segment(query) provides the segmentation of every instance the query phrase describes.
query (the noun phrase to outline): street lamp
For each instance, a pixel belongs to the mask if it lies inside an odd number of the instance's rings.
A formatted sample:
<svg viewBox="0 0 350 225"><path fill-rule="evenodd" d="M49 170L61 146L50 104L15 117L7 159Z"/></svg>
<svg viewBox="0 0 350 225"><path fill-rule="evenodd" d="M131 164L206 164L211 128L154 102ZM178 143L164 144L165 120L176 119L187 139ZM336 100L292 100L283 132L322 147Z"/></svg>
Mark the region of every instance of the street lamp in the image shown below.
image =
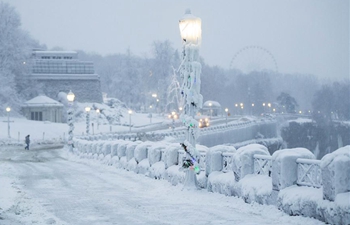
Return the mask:
<svg viewBox="0 0 350 225"><path fill-rule="evenodd" d="M97 117L97 130L99 130L99 119L100 113L100 109L96 109Z"/></svg>
<svg viewBox="0 0 350 225"><path fill-rule="evenodd" d="M177 116L175 111L172 111L172 112L168 117L172 119L172 131L174 131L175 127L175 119L177 119Z"/></svg>
<svg viewBox="0 0 350 225"><path fill-rule="evenodd" d="M182 120L186 128L186 136L184 143L181 144L187 154L186 155L186 160L183 166L186 171L184 186L188 189L198 189L196 176L194 172L199 173L200 171L198 164L199 154L195 147L198 133L198 121L194 119L198 111L202 106L203 97L200 93L200 88L201 80L200 82L201 65L199 61L199 48L201 40L201 19L192 15L190 10L186 10L185 15L179 21L179 25L183 47L182 57L183 61L181 65L181 76L182 81L181 92L184 102Z"/></svg>
<svg viewBox="0 0 350 225"><path fill-rule="evenodd" d="M228 112L228 108L225 108L226 116L226 126L227 126Z"/></svg>
<svg viewBox="0 0 350 225"><path fill-rule="evenodd" d="M130 110L128 111L129 115L129 132L131 132L131 118L132 110Z"/></svg>
<svg viewBox="0 0 350 225"><path fill-rule="evenodd" d="M11 138L10 133L10 123L9 116L11 109L12 108L8 107L6 109L8 117L7 124L8 122L8 138Z"/></svg>
<svg viewBox="0 0 350 225"><path fill-rule="evenodd" d="M209 102L210 112L210 119L212 116L212 104L213 103Z"/></svg>
<svg viewBox="0 0 350 225"><path fill-rule="evenodd" d="M86 134L89 135L89 131L90 119L90 112L91 108L89 107L85 107L86 115Z"/></svg>
<svg viewBox="0 0 350 225"><path fill-rule="evenodd" d="M68 135L68 144L70 152L74 151L73 150L73 133L74 129L73 118L73 108L72 108L75 97L74 93L71 91L69 91L68 95L67 93L67 98L69 105L67 115L68 113L67 120L69 128Z"/></svg>

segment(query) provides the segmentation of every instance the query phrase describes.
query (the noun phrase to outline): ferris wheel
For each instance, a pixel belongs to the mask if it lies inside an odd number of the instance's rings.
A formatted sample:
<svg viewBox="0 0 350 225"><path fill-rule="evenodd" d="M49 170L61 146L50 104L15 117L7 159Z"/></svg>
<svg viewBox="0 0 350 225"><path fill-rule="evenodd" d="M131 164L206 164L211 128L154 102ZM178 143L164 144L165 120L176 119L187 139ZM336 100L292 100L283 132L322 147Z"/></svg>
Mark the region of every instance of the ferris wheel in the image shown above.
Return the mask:
<svg viewBox="0 0 350 225"><path fill-rule="evenodd" d="M272 71L277 73L278 71L278 66L274 56L273 55L270 51L262 47L253 45L251 46L247 46L239 50L233 57L230 64L230 69L237 69L241 71L246 74L247 74L254 71Z"/></svg>

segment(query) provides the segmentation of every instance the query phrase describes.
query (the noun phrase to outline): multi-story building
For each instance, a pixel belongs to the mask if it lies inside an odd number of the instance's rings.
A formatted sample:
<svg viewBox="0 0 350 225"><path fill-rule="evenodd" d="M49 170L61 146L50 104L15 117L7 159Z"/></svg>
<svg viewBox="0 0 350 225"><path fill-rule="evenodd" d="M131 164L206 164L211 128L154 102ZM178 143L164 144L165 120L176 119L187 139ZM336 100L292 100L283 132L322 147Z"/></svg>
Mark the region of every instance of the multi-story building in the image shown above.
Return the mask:
<svg viewBox="0 0 350 225"><path fill-rule="evenodd" d="M71 90L76 95L76 101L83 102L102 102L102 95L99 76L95 72L93 62L81 61L78 58L78 53L74 51L38 51L36 50L32 52L31 71L30 78L42 84L43 90L44 93L51 98L57 99L59 93L63 92L67 93Z"/></svg>

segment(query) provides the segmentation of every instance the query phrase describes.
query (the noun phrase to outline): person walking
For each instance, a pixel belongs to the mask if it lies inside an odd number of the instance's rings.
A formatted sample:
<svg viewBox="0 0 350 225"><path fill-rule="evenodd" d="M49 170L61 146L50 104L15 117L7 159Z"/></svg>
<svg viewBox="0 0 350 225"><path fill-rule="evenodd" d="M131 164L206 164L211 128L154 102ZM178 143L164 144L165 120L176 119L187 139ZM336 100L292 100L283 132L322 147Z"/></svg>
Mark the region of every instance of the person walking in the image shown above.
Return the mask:
<svg viewBox="0 0 350 225"><path fill-rule="evenodd" d="M30 139L30 135L27 135L25 138L26 147L24 148L27 150L29 150Z"/></svg>

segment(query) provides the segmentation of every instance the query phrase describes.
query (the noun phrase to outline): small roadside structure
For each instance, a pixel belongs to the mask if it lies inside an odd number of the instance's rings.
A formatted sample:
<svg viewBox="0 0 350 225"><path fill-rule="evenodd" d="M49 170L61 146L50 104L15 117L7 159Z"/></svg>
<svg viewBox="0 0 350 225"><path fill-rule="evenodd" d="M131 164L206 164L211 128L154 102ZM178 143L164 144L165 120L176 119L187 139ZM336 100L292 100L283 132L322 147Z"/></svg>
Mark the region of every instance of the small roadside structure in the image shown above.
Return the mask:
<svg viewBox="0 0 350 225"><path fill-rule="evenodd" d="M217 116L222 114L221 106L219 102L210 100L209 100L205 102L204 103L202 109L202 114L204 115L213 116Z"/></svg>
<svg viewBox="0 0 350 225"><path fill-rule="evenodd" d="M22 110L23 114L28 120L45 121L49 121L57 123L62 123L63 121L63 104L44 95L40 95L26 102L22 105Z"/></svg>

